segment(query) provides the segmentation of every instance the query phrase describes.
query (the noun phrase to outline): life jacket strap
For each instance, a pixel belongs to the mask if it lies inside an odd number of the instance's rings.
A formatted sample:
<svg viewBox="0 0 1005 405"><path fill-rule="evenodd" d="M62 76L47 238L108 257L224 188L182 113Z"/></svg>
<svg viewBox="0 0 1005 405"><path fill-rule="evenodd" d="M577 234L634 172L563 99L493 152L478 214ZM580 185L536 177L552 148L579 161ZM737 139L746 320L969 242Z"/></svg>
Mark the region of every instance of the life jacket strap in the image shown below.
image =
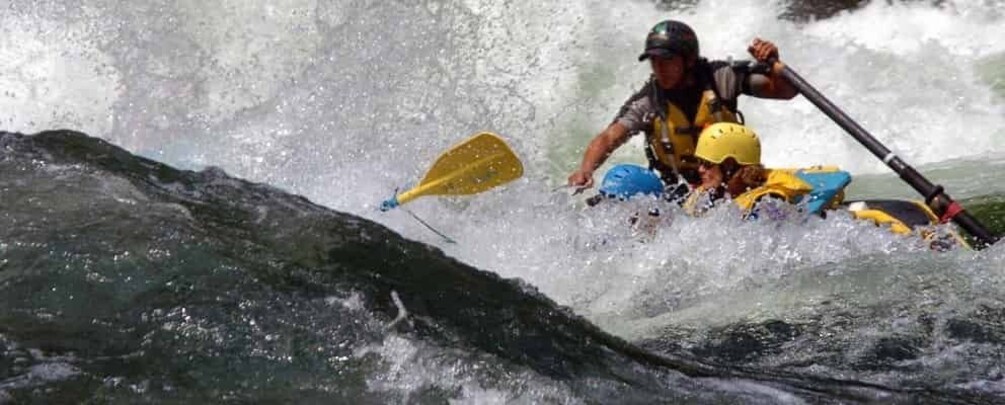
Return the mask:
<svg viewBox="0 0 1005 405"><path fill-rule="evenodd" d="M697 136L700 132L699 128L695 126L690 126L686 127L675 127L674 131L678 134L681 134L693 136Z"/></svg>

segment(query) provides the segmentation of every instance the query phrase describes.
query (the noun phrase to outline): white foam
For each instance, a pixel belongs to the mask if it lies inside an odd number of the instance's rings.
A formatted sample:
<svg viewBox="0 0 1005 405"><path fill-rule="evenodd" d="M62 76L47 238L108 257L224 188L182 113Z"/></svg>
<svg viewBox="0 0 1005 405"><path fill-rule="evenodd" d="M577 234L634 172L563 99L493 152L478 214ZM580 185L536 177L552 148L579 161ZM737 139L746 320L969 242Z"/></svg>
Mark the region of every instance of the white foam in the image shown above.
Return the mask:
<svg viewBox="0 0 1005 405"><path fill-rule="evenodd" d="M835 17L813 23L807 27L806 33L821 40L832 42L842 42L862 46L871 50L906 57L925 52L926 45L936 43L949 54L969 61L1005 51L1005 22L1001 11L1005 5L1000 1L980 2L955 0L935 5L922 2L870 2L860 9L839 14Z"/></svg>
<svg viewBox="0 0 1005 405"><path fill-rule="evenodd" d="M490 359L474 359L460 353L403 338L392 334L387 336L380 344L366 346L355 350L354 356L360 359L375 353L380 359L379 370L368 376L367 381L368 390L402 396L406 403L411 395L435 387L455 397L448 400L453 404L500 404L518 402L536 402L562 398L562 403L575 403L580 402L569 389L561 383L541 377L530 371L510 369L498 361ZM485 378L485 373L506 375L502 378ZM484 381L491 381L494 386L484 387Z"/></svg>
<svg viewBox="0 0 1005 405"><path fill-rule="evenodd" d="M180 28L199 48L193 52L203 52L211 58L199 62L197 78L203 82L201 93L193 95L200 104L196 104L193 113L206 114L213 123L229 119L242 110L257 107L274 97L289 86L312 60L324 40L314 20L318 7L317 0L279 0L262 3L237 0L224 0L207 3L193 0L179 1L177 7L183 17L179 20Z"/></svg>
<svg viewBox="0 0 1005 405"><path fill-rule="evenodd" d="M20 15L5 13L0 20L0 91L0 130L29 133L50 129L69 128L85 131L97 136L106 136L113 126L112 107L117 100L120 74L108 56L100 51L88 25L92 21L70 22L51 21L46 19L23 19Z"/></svg>

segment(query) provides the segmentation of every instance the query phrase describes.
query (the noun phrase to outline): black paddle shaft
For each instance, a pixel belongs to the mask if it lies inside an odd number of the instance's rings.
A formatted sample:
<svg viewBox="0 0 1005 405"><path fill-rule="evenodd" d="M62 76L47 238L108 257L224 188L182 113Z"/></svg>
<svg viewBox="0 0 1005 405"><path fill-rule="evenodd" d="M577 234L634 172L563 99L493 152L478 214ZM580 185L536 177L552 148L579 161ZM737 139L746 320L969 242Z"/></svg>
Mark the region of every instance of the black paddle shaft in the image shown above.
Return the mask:
<svg viewBox="0 0 1005 405"><path fill-rule="evenodd" d="M902 160L877 140L856 122L824 96L791 68L782 64L781 75L791 83L800 93L893 170L906 182L926 198L926 202L940 216L948 216L956 223L979 241L978 249L993 245L998 239L975 218L961 208L944 190L941 186L935 185Z"/></svg>

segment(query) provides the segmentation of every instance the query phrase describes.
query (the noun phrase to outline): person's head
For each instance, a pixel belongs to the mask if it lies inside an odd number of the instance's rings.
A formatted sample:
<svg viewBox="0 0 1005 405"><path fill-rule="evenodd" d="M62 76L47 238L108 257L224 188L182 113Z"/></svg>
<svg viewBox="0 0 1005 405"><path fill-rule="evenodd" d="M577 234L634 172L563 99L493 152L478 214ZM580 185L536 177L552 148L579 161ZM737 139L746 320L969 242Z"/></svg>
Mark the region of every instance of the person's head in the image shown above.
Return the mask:
<svg viewBox="0 0 1005 405"><path fill-rule="evenodd" d="M758 136L750 129L740 124L732 123L716 123L707 127L700 133L695 155L700 161L699 171L702 181L702 187L706 189L725 188L731 195L735 196L749 189L763 184L765 176L763 168L760 164L761 154L761 147Z"/></svg>
<svg viewBox="0 0 1005 405"><path fill-rule="evenodd" d="M672 89L681 86L699 57L699 44L695 32L687 25L681 22L673 20L664 20L654 26L647 35L644 52L639 56L638 61L649 60L655 77L659 86L664 89Z"/></svg>
<svg viewBox="0 0 1005 405"><path fill-rule="evenodd" d="M593 206L604 198L616 198L622 200L627 200L640 194L645 195L660 196L663 192L663 185L660 179L653 171L634 164L618 164L607 171L600 186L598 196L587 200L587 204Z"/></svg>

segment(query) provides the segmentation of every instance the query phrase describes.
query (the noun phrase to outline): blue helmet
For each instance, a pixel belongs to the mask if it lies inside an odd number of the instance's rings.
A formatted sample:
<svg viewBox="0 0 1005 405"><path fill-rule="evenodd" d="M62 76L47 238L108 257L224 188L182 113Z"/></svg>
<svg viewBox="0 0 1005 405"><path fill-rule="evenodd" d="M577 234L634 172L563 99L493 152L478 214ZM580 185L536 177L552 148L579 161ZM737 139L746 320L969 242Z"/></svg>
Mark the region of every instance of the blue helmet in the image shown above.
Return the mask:
<svg viewBox="0 0 1005 405"><path fill-rule="evenodd" d="M615 197L624 200L626 200L638 194L651 195L659 196L663 192L664 188L660 178L652 171L637 165L629 164L619 164L607 171L602 182L599 193L607 197Z"/></svg>

